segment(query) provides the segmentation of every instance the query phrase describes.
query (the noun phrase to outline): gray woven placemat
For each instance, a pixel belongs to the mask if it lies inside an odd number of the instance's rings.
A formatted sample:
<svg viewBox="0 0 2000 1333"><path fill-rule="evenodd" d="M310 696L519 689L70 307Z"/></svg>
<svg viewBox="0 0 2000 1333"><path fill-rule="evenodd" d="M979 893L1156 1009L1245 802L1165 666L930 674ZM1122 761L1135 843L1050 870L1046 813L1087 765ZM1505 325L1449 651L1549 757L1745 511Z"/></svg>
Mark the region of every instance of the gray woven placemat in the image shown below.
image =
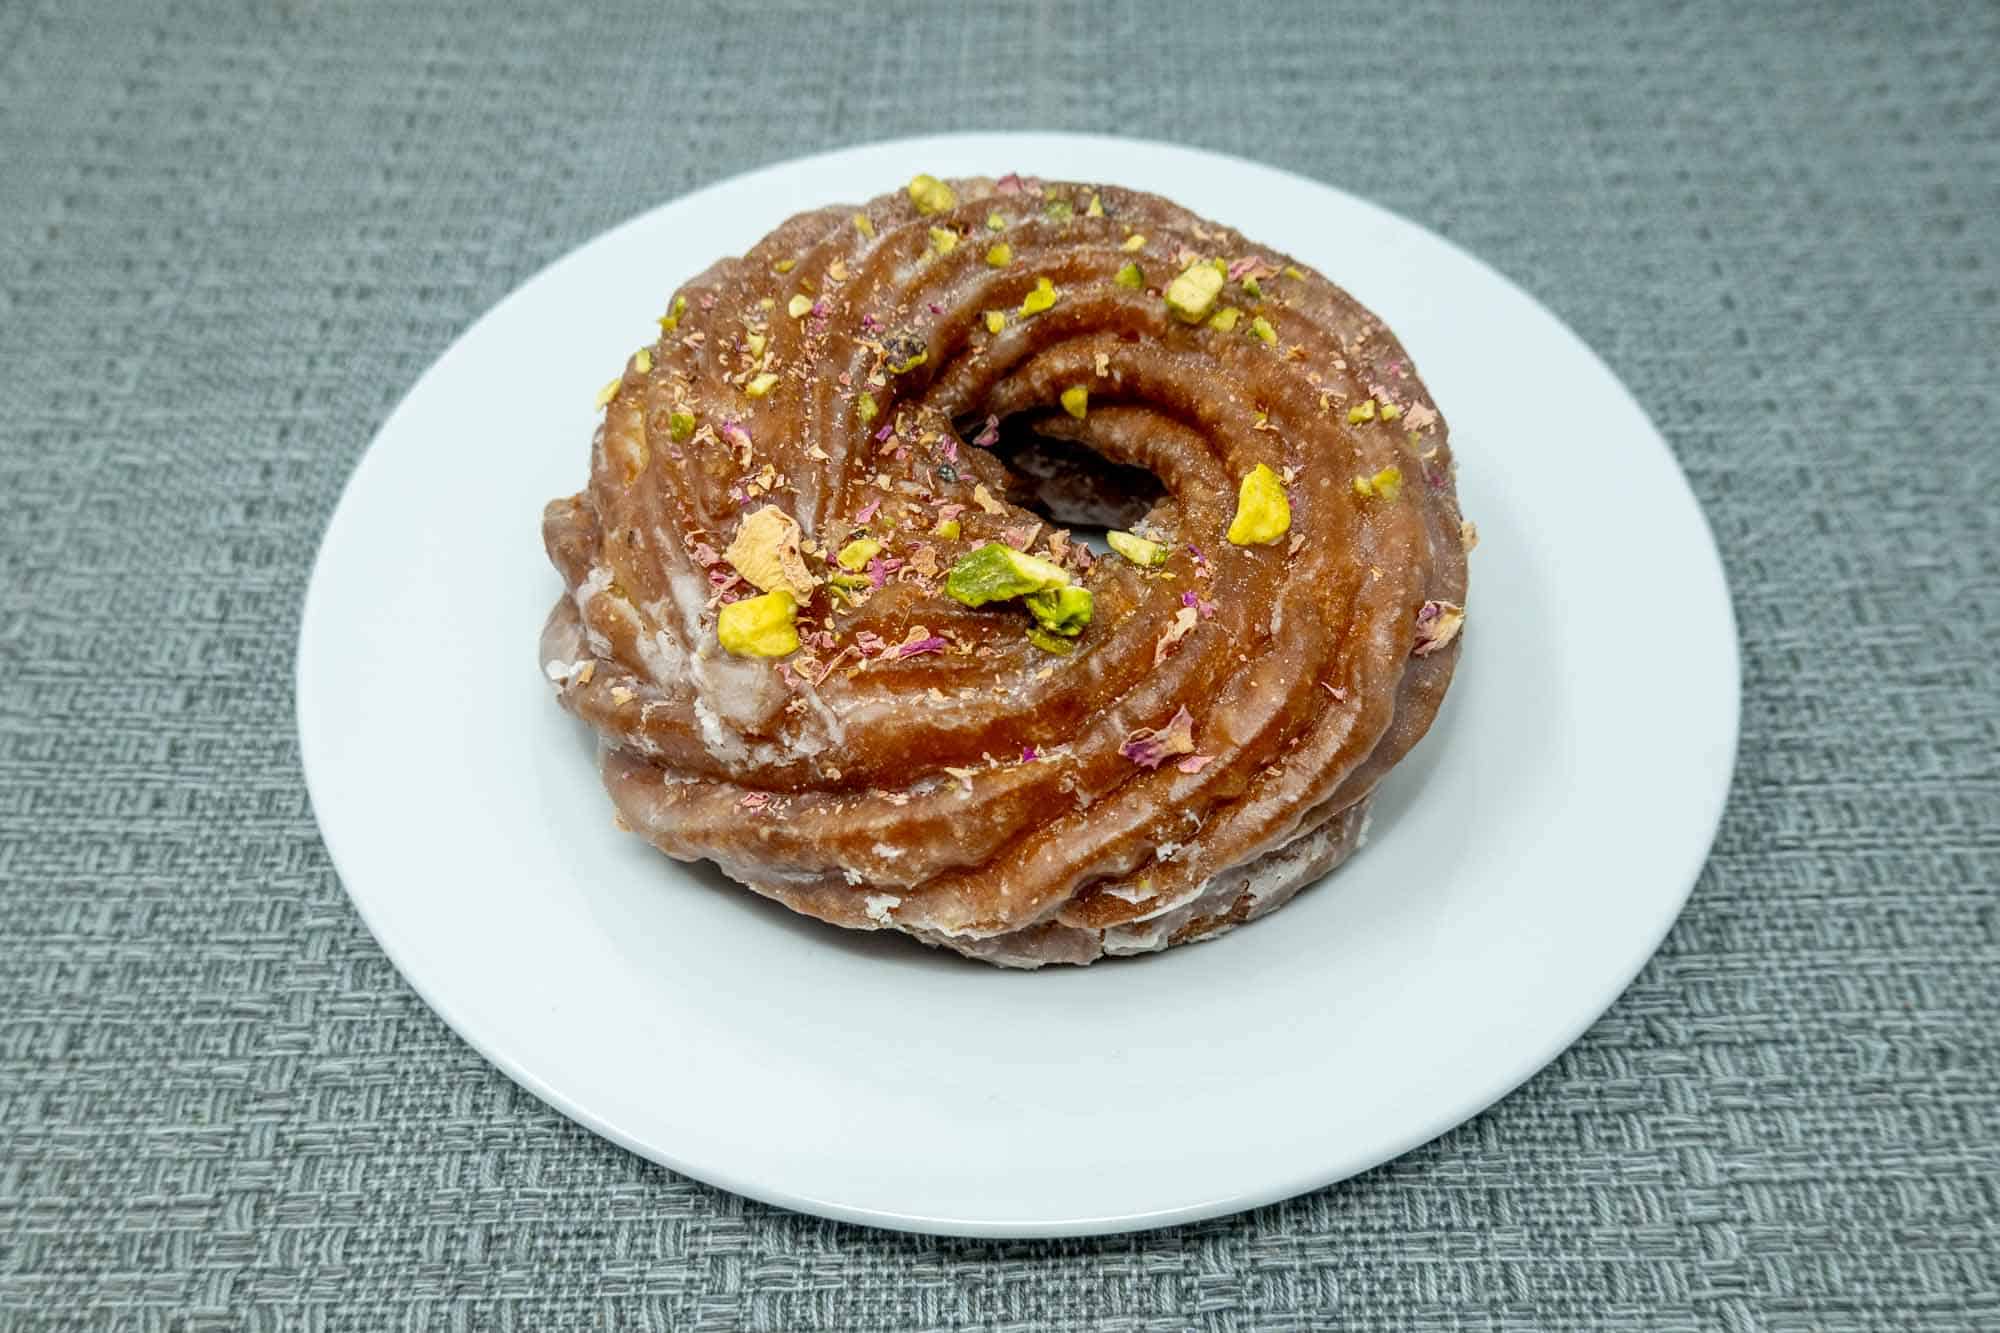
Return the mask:
<svg viewBox="0 0 2000 1333"><path fill-rule="evenodd" d="M1980 4L1546 10L1416 3L1362 16L1291 7L981 5L972 9L562 7L525 17L488 3L85 5L15 0L0 16L0 1328L24 1329L1195 1328L1948 1330L2000 1327L2000 467L2000 6ZM979 1244L877 1234L744 1203L627 1156L541 1107L456 1040L403 985L349 909L317 839L297 770L289 674L302 582L340 484L391 403L464 324L555 254L643 207L721 175L825 146L929 130L1031 126L1128 132L1244 153L1359 190L1469 246L1547 300L1631 383L1684 462L1724 547L1746 640L1743 762L1713 859L1663 952L1607 1017L1539 1079L1476 1121L1360 1180L1236 1219L1105 1242Z"/></svg>

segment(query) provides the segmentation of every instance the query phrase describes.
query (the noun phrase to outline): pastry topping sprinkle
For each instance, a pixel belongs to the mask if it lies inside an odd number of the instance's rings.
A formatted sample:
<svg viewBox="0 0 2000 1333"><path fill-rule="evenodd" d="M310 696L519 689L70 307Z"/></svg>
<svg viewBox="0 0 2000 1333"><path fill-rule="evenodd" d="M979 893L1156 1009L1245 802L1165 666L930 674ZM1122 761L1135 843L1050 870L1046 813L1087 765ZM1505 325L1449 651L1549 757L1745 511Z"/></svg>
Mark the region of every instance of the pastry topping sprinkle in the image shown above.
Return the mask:
<svg viewBox="0 0 2000 1333"><path fill-rule="evenodd" d="M1269 345L1275 345L1277 341L1277 336L1274 328L1264 316L1258 316L1252 321L1251 332L1262 341Z"/></svg>
<svg viewBox="0 0 2000 1333"><path fill-rule="evenodd" d="M1006 267L1011 261L1013 256L1011 246L1005 243L1000 243L989 248L985 257L988 266L996 268Z"/></svg>
<svg viewBox="0 0 2000 1333"><path fill-rule="evenodd" d="M1378 498L1392 503L1399 496L1404 476L1398 466L1390 465L1367 477L1358 476L1353 479L1352 486L1355 494L1364 498Z"/></svg>
<svg viewBox="0 0 2000 1333"><path fill-rule="evenodd" d="M1006 320L1004 312L996 310L990 310L984 313L985 324L989 333L998 335L1004 328Z"/></svg>
<svg viewBox="0 0 2000 1333"><path fill-rule="evenodd" d="M864 427L873 421L879 412L879 407L872 393L864 392L857 397L857 418Z"/></svg>
<svg viewBox="0 0 2000 1333"><path fill-rule="evenodd" d="M780 376L773 372L762 372L751 379L745 386L745 391L750 397L759 398L766 396L779 382Z"/></svg>
<svg viewBox="0 0 2000 1333"><path fill-rule="evenodd" d="M1027 638L1032 645L1059 656L1066 656L1074 651L1075 644L1072 640L1050 633L1039 626L1034 626L1028 631Z"/></svg>
<svg viewBox="0 0 2000 1333"><path fill-rule="evenodd" d="M1197 774L1207 765L1213 761L1215 756L1196 754L1181 760L1176 766L1179 771L1186 774Z"/></svg>
<svg viewBox="0 0 2000 1333"><path fill-rule="evenodd" d="M950 186L928 174L918 174L909 183L907 189L910 198L920 215L929 215L946 211L955 207L958 203L957 196Z"/></svg>
<svg viewBox="0 0 2000 1333"><path fill-rule="evenodd" d="M866 567L870 559L879 553L882 548L879 542L865 537L848 543L839 551L835 562L842 568L851 572L858 572Z"/></svg>
<svg viewBox="0 0 2000 1333"><path fill-rule="evenodd" d="M1147 242L1147 238L1143 234L1135 233L1126 238L1121 246L1121 250L1127 253L1135 253L1144 248Z"/></svg>
<svg viewBox="0 0 2000 1333"><path fill-rule="evenodd" d="M852 220L855 227L860 234L866 238L873 239L876 234L876 229L872 221L866 214L856 213Z"/></svg>
<svg viewBox="0 0 2000 1333"><path fill-rule="evenodd" d="M1102 205L1099 194L1093 193L1085 213L1085 217L1101 217L1106 215Z"/></svg>
<svg viewBox="0 0 2000 1333"><path fill-rule="evenodd" d="M1259 463L1240 482L1237 511L1226 534L1231 543L1241 546L1273 542L1289 530L1291 521L1290 505L1283 486L1277 474L1269 466Z"/></svg>
<svg viewBox="0 0 2000 1333"><path fill-rule="evenodd" d="M1056 303L1059 294L1051 279L1045 276L1039 276L1036 281L1036 287L1025 296L1021 306L1021 315L1026 316L1040 313L1049 309Z"/></svg>
<svg viewBox="0 0 2000 1333"><path fill-rule="evenodd" d="M975 485L973 496L974 501L983 512L997 516L1004 516L1006 512L1005 506L997 500L983 484Z"/></svg>
<svg viewBox="0 0 2000 1333"><path fill-rule="evenodd" d="M718 634L722 648L737 656L768 658L784 657L799 649L799 640L795 626L796 604L789 592L777 590L724 605L719 613Z"/></svg>
<svg viewBox="0 0 2000 1333"><path fill-rule="evenodd" d="M989 415L980 431L971 442L974 446L983 447L991 447L998 442L1000 421L998 415Z"/></svg>
<svg viewBox="0 0 2000 1333"><path fill-rule="evenodd" d="M1151 769L1156 768L1169 757L1192 754L1195 748L1193 737L1193 720L1186 707L1182 705L1165 727L1156 730L1142 728L1131 733L1119 749L1120 754L1138 765Z"/></svg>
<svg viewBox="0 0 2000 1333"><path fill-rule="evenodd" d="M1469 554L1478 544L1479 538L1477 526L1470 520L1461 519L1460 530L1462 549Z"/></svg>
<svg viewBox="0 0 2000 1333"><path fill-rule="evenodd" d="M1078 636L1091 621L1093 612L1093 597L1088 589L1071 585L1029 594L1025 599L1025 605L1040 628L1050 633L1072 638Z"/></svg>
<svg viewBox="0 0 2000 1333"><path fill-rule="evenodd" d="M1198 612L1195 606L1183 605L1175 614L1174 622L1162 635L1156 643L1154 661L1156 667L1165 661L1174 646L1187 636L1197 624Z"/></svg>
<svg viewBox="0 0 2000 1333"><path fill-rule="evenodd" d="M1007 600L1070 585L1070 575L1058 565L997 542L987 542L961 558L948 573L945 589L948 595L967 607L979 607L993 601Z"/></svg>
<svg viewBox="0 0 2000 1333"><path fill-rule="evenodd" d="M1141 290L1145 286L1143 272L1136 263L1128 262L1121 267L1113 278L1115 285L1132 290Z"/></svg>
<svg viewBox="0 0 2000 1333"><path fill-rule="evenodd" d="M687 443L692 437L696 428L696 418L692 413L685 411L671 411L668 417L668 422L670 437L676 443Z"/></svg>
<svg viewBox="0 0 2000 1333"><path fill-rule="evenodd" d="M801 293L791 296L787 306L787 312L789 316L795 319L801 318L811 312L814 303L811 297Z"/></svg>
<svg viewBox="0 0 2000 1333"><path fill-rule="evenodd" d="M1226 333L1234 330L1242 313L1236 306L1225 306L1208 319L1208 326Z"/></svg>
<svg viewBox="0 0 2000 1333"><path fill-rule="evenodd" d="M1224 274L1207 261L1197 261L1189 266L1169 284L1163 296L1170 311L1177 319L1190 324L1199 323L1208 316L1224 284Z"/></svg>
<svg viewBox="0 0 2000 1333"><path fill-rule="evenodd" d="M884 345L885 360L884 367L890 374L901 375L924 364L928 361L928 348L925 339L911 333L899 333L885 340Z"/></svg>
<svg viewBox="0 0 2000 1333"><path fill-rule="evenodd" d="M596 397L595 404L597 408L601 409L609 405L617 393L622 384L622 376L608 382L601 388Z"/></svg>
<svg viewBox="0 0 2000 1333"><path fill-rule="evenodd" d="M1349 424L1357 424L1377 419L1376 401L1370 398L1350 408L1347 414L1347 420Z"/></svg>
<svg viewBox="0 0 2000 1333"><path fill-rule="evenodd" d="M1144 567L1152 567L1166 564L1168 552L1165 546L1128 532L1114 530L1106 533L1106 541L1114 551L1132 563Z"/></svg>
<svg viewBox="0 0 2000 1333"><path fill-rule="evenodd" d="M997 232L1005 230L1007 225L1005 217L1000 213L996 211L989 213L986 223L988 229Z"/></svg>
<svg viewBox="0 0 2000 1333"><path fill-rule="evenodd" d="M1081 420L1086 418L1089 392L1087 385L1076 385L1063 390L1059 398L1065 411L1072 417Z"/></svg>
<svg viewBox="0 0 2000 1333"><path fill-rule="evenodd" d="M1416 619L1417 628L1413 656L1422 657L1428 656L1446 647L1458 636L1465 618L1464 608L1452 603L1438 600L1426 600L1418 611Z"/></svg>
<svg viewBox="0 0 2000 1333"><path fill-rule="evenodd" d="M801 548L803 535L795 518L773 505L767 505L747 517L723 555L730 565L749 582L765 592L785 591L800 603L809 600L817 582L805 563Z"/></svg>
<svg viewBox="0 0 2000 1333"><path fill-rule="evenodd" d="M947 228L933 226L928 231L931 248L941 255L948 255L956 248L959 240L958 234Z"/></svg>
<svg viewBox="0 0 2000 1333"><path fill-rule="evenodd" d="M660 327L663 333L671 332L676 329L680 319L685 312L687 303L684 295L676 294L671 303L669 313L658 321Z"/></svg>

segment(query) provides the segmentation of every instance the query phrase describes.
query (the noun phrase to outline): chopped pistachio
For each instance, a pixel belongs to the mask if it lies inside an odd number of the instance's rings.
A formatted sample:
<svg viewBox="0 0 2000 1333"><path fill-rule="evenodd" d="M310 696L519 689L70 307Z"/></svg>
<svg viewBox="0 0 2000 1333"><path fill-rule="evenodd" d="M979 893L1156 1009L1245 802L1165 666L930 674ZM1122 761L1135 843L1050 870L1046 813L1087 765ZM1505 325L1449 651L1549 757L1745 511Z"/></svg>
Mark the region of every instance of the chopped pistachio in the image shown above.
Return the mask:
<svg viewBox="0 0 2000 1333"><path fill-rule="evenodd" d="M1134 233L1126 238L1120 248L1125 252L1130 253L1137 252L1147 244L1147 238L1142 233Z"/></svg>
<svg viewBox="0 0 2000 1333"><path fill-rule="evenodd" d="M671 439L677 443L685 443L692 438L696 427L696 418L692 413L684 411L674 411L669 413L668 422Z"/></svg>
<svg viewBox="0 0 2000 1333"><path fill-rule="evenodd" d="M770 297L764 297L759 300L758 305L759 309L767 312L775 308L775 300Z"/></svg>
<svg viewBox="0 0 2000 1333"><path fill-rule="evenodd" d="M866 574L849 572L840 572L829 575L829 583L836 591L851 593L867 590L873 587L872 581Z"/></svg>
<svg viewBox="0 0 2000 1333"><path fill-rule="evenodd" d="M771 658L783 657L798 650L800 643L795 627L796 603L788 592L780 590L740 600L722 607L718 620L718 635L723 649L737 656Z"/></svg>
<svg viewBox="0 0 2000 1333"><path fill-rule="evenodd" d="M1045 202L1044 212L1050 219L1060 222L1068 222L1074 215L1073 205L1066 199L1052 197Z"/></svg>
<svg viewBox="0 0 2000 1333"><path fill-rule="evenodd" d="M1272 542L1289 530L1291 519L1290 506L1281 480L1269 466L1259 463L1240 482L1237 511L1227 532L1227 539L1237 546Z"/></svg>
<svg viewBox="0 0 2000 1333"><path fill-rule="evenodd" d="M1392 502L1399 496L1403 478L1399 467L1390 465L1367 477L1356 476L1353 480L1353 491L1363 498L1376 497Z"/></svg>
<svg viewBox="0 0 2000 1333"><path fill-rule="evenodd" d="M1398 404L1384 401L1380 406L1379 414L1382 421L1394 421L1402 415L1402 410Z"/></svg>
<svg viewBox="0 0 2000 1333"><path fill-rule="evenodd" d="M761 332L752 332L746 336L746 346L752 357L761 357L767 345L767 336Z"/></svg>
<svg viewBox="0 0 2000 1333"><path fill-rule="evenodd" d="M1106 533L1106 539L1111 548L1130 562L1143 567L1154 567L1164 564L1168 558L1168 551L1164 545L1146 539L1129 532L1113 530Z"/></svg>
<svg viewBox="0 0 2000 1333"><path fill-rule="evenodd" d="M861 538L845 544L839 552L836 559L840 567L852 572L862 571L871 559L882 550L881 543L869 538Z"/></svg>
<svg viewBox="0 0 2000 1333"><path fill-rule="evenodd" d="M1128 262L1118 270L1113 280L1116 285L1133 290L1144 289L1144 274L1136 263Z"/></svg>
<svg viewBox="0 0 2000 1333"><path fill-rule="evenodd" d="M986 223L988 229L996 232L1005 230L1007 225L1006 220L1002 214L996 211L989 213Z"/></svg>
<svg viewBox="0 0 2000 1333"><path fill-rule="evenodd" d="M1086 213L1086 217L1101 217L1105 215L1100 196L1093 192Z"/></svg>
<svg viewBox="0 0 2000 1333"><path fill-rule="evenodd" d="M1350 408L1347 414L1347 420L1350 425L1375 420L1377 416L1376 403L1370 398Z"/></svg>
<svg viewBox="0 0 2000 1333"><path fill-rule="evenodd" d="M622 384L622 375L606 383L600 390L596 396L596 407L601 409L607 406L616 395Z"/></svg>
<svg viewBox="0 0 2000 1333"><path fill-rule="evenodd" d="M1083 385L1076 385L1062 391L1060 395L1061 404L1067 413L1080 421L1086 417L1088 404L1088 387Z"/></svg>
<svg viewBox="0 0 2000 1333"><path fill-rule="evenodd" d="M1035 646L1056 655L1066 656L1074 651L1075 645L1072 640L1052 634L1037 625L1030 628L1027 635L1028 641Z"/></svg>
<svg viewBox="0 0 2000 1333"><path fill-rule="evenodd" d="M941 539L954 540L960 537L962 530L962 525L957 518L943 520L938 523L933 530L933 535Z"/></svg>
<svg viewBox="0 0 2000 1333"><path fill-rule="evenodd" d="M787 314L794 319L800 318L810 312L814 303L811 298L803 294L795 294L789 301L787 305Z"/></svg>
<svg viewBox="0 0 2000 1333"><path fill-rule="evenodd" d="M1209 314L1223 285L1224 274L1205 262L1196 261L1172 281L1165 291L1164 298L1169 309L1176 318L1186 323L1199 323Z"/></svg>
<svg viewBox="0 0 2000 1333"><path fill-rule="evenodd" d="M745 386L745 391L750 397L759 398L766 396L779 381L779 375L773 372L763 372L752 378Z"/></svg>
<svg viewBox="0 0 2000 1333"><path fill-rule="evenodd" d="M1237 307L1229 306L1216 312L1208 321L1209 326L1225 333L1234 330L1242 312Z"/></svg>
<svg viewBox="0 0 2000 1333"><path fill-rule="evenodd" d="M649 373L652 369L653 363L652 355L649 348L641 348L634 354L634 366L637 372L641 374Z"/></svg>
<svg viewBox="0 0 2000 1333"><path fill-rule="evenodd" d="M1210 266L1227 278L1228 264L1224 257L1216 256L1207 261Z"/></svg>
<svg viewBox="0 0 2000 1333"><path fill-rule="evenodd" d="M866 238L873 239L876 235L876 229L872 221L866 214L856 213L853 217L852 221L858 232Z"/></svg>
<svg viewBox="0 0 2000 1333"><path fill-rule="evenodd" d="M1011 247L1005 243L1000 243L989 248L985 255L986 262L989 266L997 268L1008 266L1013 257Z"/></svg>
<svg viewBox="0 0 2000 1333"><path fill-rule="evenodd" d="M1413 656L1426 657L1445 648L1457 638L1465 619L1464 609L1457 604L1440 600L1427 600L1420 608L1416 617L1416 633L1412 651Z"/></svg>
<svg viewBox="0 0 2000 1333"><path fill-rule="evenodd" d="M926 363L928 356L927 342L915 334L904 333L893 335L884 341L884 369L895 375L904 374Z"/></svg>
<svg viewBox="0 0 2000 1333"><path fill-rule="evenodd" d="M685 312L687 303L684 295L676 294L672 300L668 314L659 320L659 326L663 332L672 332L677 326L680 318Z"/></svg>
<svg viewBox="0 0 2000 1333"><path fill-rule="evenodd" d="M1069 573L1053 562L1024 553L1000 542L987 542L959 559L948 573L945 590L949 596L969 607L977 607L993 601L1005 600L1067 585L1071 582Z"/></svg>
<svg viewBox="0 0 2000 1333"><path fill-rule="evenodd" d="M780 274L785 274L790 272L796 265L796 259L788 258L775 262L774 267L775 271Z"/></svg>
<svg viewBox="0 0 2000 1333"><path fill-rule="evenodd" d="M1092 619L1093 597L1089 589L1078 586L1064 586L1030 594L1023 600L1031 615L1041 628L1051 633L1075 638Z"/></svg>
<svg viewBox="0 0 2000 1333"><path fill-rule="evenodd" d="M1262 301L1263 295L1259 282L1255 276L1249 276L1242 281L1241 285L1246 295L1253 300Z"/></svg>
<svg viewBox="0 0 2000 1333"><path fill-rule="evenodd" d="M1257 338L1269 345L1275 345L1277 341L1277 335L1274 328L1264 316L1258 316L1252 322L1251 331Z"/></svg>
<svg viewBox="0 0 2000 1333"><path fill-rule="evenodd" d="M912 179L907 187L910 198L920 214L929 215L949 210L957 205L957 196L950 186L928 174L919 174Z"/></svg>
<svg viewBox="0 0 2000 1333"><path fill-rule="evenodd" d="M1021 314L1025 316L1040 313L1052 307L1056 302L1058 293L1051 279L1045 276L1037 277L1036 288L1025 295L1021 308Z"/></svg>
<svg viewBox="0 0 2000 1333"><path fill-rule="evenodd" d="M1282 271L1283 276L1296 280L1303 281L1305 276L1303 272L1295 266L1287 265Z"/></svg>
<svg viewBox="0 0 2000 1333"><path fill-rule="evenodd" d="M957 233L947 228L934 226L929 229L930 246L941 255L950 254L956 247L959 240Z"/></svg>
<svg viewBox="0 0 2000 1333"><path fill-rule="evenodd" d="M872 393L864 392L857 398L857 416L862 425L866 426L874 420L878 413L879 409L877 402Z"/></svg>
<svg viewBox="0 0 2000 1333"><path fill-rule="evenodd" d="M1006 316L1004 312L996 310L988 310L984 316L985 324L989 333L998 334L1005 328Z"/></svg>

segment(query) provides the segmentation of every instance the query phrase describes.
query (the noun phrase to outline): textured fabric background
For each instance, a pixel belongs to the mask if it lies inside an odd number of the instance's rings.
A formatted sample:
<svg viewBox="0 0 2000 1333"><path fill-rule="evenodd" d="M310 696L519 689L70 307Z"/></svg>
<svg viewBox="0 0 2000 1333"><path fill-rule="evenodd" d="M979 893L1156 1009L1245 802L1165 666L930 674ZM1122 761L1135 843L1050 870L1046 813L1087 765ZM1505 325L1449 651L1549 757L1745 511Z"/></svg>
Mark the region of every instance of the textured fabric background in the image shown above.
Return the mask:
<svg viewBox="0 0 2000 1333"><path fill-rule="evenodd" d="M2000 1328L2000 367L2000 6L1989 4L1562 8L1411 3L1364 15L1266 5L862 9L509 6L0 1L0 1327L7 1329L1286 1329L1338 1325L1405 1330ZM1364 1178L1244 1217L1105 1242L977 1244L871 1233L742 1202L648 1165L578 1130L484 1065L405 988L349 909L317 839L298 773L289 677L301 590L339 486L389 407L458 329L549 259L631 213L717 177L814 149L919 131L1014 126L1122 131L1243 153L1364 192L1484 255L1556 308L1634 388L1683 461L1722 541L1746 638L1743 760L1713 859L1665 949L1605 1019L1540 1078L1474 1122Z"/></svg>

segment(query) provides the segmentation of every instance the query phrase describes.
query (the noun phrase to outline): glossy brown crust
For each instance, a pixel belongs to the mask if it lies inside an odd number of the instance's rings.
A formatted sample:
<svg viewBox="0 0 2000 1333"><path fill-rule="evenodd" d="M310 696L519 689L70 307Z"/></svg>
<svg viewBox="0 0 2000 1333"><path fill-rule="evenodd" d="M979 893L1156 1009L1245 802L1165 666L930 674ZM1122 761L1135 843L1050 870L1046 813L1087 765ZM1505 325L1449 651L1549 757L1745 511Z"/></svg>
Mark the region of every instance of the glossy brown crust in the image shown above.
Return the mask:
<svg viewBox="0 0 2000 1333"><path fill-rule="evenodd" d="M1466 557L1445 425L1394 337L1342 290L1293 262L1149 194L1013 179L952 181L957 206L926 217L904 193L794 217L742 258L721 261L684 288L679 322L627 366L593 442L589 488L547 507L544 539L567 588L545 630L541 657L562 701L604 741L604 777L622 818L670 856L703 859L796 909L851 928L893 927L995 962L1077 961L1202 937L1269 909L1354 847L1371 789L1431 724L1460 650L1455 638L1418 656L1420 610L1465 601ZM1088 553L1008 503L1009 473L952 425L1014 416L1157 475L1167 490L1144 524L1173 554L1158 571ZM803 650L779 661L730 656L716 642L718 605L751 589L720 558L746 515L773 503L800 522L820 584L799 615ZM1096 613L1070 656L1031 646L1019 604L967 609L942 593L944 571L983 542L1026 537L1093 591ZM1273 544L1239 547L1225 540L1242 476L1260 462L1285 476L1291 529ZM1234 274L1217 303L1244 311L1233 331L1177 321L1160 291L1192 262L1229 260ZM823 581L832 552L862 534L883 544L882 587L849 607ZM1162 727L1186 706L1199 762L1138 766L1119 749L1136 730ZM1395 467L1403 482L1393 495L1360 493L1354 482ZM1065 388L1089 387L1085 418L1050 411ZM1040 277L1059 292L1046 312L1021 312ZM943 637L946 650L899 659L896 644ZM924 362L899 375L885 368L922 344ZM673 440L675 413L699 423L691 440ZM1143 289L1113 281L1124 265L1139 265ZM953 540L933 535L947 515L962 526ZM746 390L763 373L778 377L762 397Z"/></svg>

